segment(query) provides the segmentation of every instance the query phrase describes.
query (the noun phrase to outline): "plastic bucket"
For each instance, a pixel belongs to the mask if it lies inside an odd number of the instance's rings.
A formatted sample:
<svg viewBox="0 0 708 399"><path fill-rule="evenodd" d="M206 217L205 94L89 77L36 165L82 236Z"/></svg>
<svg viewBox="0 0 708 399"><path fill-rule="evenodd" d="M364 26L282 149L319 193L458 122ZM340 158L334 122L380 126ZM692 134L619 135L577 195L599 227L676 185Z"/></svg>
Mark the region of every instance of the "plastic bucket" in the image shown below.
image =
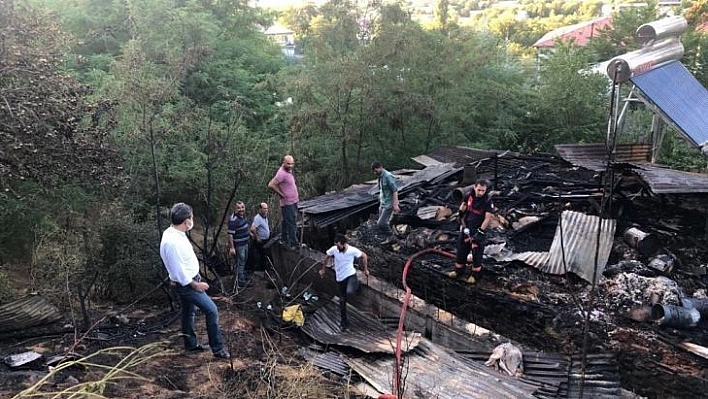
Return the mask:
<svg viewBox="0 0 708 399"><path fill-rule="evenodd" d="M696 326L700 320L701 316L697 309L670 305L658 304L653 306L651 313L652 320L654 320L657 324L666 326L679 328L692 327Z"/></svg>

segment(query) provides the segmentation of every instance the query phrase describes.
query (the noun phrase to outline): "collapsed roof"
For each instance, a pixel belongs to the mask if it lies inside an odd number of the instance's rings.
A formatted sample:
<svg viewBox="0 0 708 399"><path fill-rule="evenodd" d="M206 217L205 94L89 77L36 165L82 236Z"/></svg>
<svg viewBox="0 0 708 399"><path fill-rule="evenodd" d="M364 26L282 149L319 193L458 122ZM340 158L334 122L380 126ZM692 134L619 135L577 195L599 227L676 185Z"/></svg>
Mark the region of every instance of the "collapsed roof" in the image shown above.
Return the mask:
<svg viewBox="0 0 708 399"><path fill-rule="evenodd" d="M400 285L400 271L406 257L431 246L453 252L458 226L455 212L464 191L479 177L490 178L498 213L489 235L482 280L474 287L446 277L442 273L453 265L450 260L432 256L425 257L407 282L420 298L532 348L575 353L583 347L583 314L589 315L589 350L608 349L617 353L625 384L636 390L655 388L666 394L681 394L701 384L693 373L707 366L700 353L706 353L705 322L669 330L652 317L651 305L679 305L682 297L705 297L707 266L706 201L708 176L669 169L647 163L649 146L641 144L619 145L610 163L599 145L558 146L561 157L549 154L531 155L448 146L415 159L427 166L421 171L397 171L403 212L393 219L398 233L395 241L382 245L370 221L352 227L350 221L374 213L378 204L374 181L300 203L308 233L350 230L353 241L380 262L372 272ZM651 387L645 386L648 376L657 374L656 361L668 368L680 365L686 373L652 376ZM653 245L640 248L637 238L651 237ZM610 216L599 218L602 209Z"/></svg>

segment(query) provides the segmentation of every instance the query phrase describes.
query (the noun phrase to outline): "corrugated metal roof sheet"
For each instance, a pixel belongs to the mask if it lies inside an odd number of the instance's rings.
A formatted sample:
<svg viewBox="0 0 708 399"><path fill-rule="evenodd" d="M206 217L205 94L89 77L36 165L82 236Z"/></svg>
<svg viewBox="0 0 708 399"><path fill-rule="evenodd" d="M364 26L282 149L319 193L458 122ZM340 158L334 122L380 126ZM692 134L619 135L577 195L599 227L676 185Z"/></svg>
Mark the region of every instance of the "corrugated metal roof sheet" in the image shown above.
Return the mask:
<svg viewBox="0 0 708 399"><path fill-rule="evenodd" d="M549 252L527 252L511 255L505 260L518 260L535 267L546 273L561 275L566 273L566 271L574 273L587 281L593 281L593 275L597 278L602 275L611 251L616 227L616 219L602 219L602 224L599 217L572 211L564 211L561 216L561 221L556 230ZM601 227L599 239L599 249L597 255L597 273L594 272L599 223Z"/></svg>
<svg viewBox="0 0 708 399"><path fill-rule="evenodd" d="M619 144L616 149L615 156L615 163L629 164L639 176L655 194L704 193L708 193L708 174L703 174L680 171L654 164L647 163L651 148L649 144L637 143L635 144ZM605 144L591 144L575 145L565 144L554 146L561 157L571 163L591 170L600 171L605 171Z"/></svg>
<svg viewBox="0 0 708 399"><path fill-rule="evenodd" d="M594 143L592 144L568 144L556 145L555 148L561 157L572 164L596 171L604 171L606 168L606 159L607 149L605 144ZM651 145L647 143L633 143L629 144L617 144L615 149L614 160L615 163L645 163L650 159L651 151Z"/></svg>
<svg viewBox="0 0 708 399"><path fill-rule="evenodd" d="M305 323L302 327L302 331L320 343L328 345L337 345L353 347L367 353L386 353L391 354L395 353L396 331L390 329L383 324L365 315L350 305L346 306L349 324L349 331L342 331L339 327L340 314L338 300L336 299L306 317ZM402 346L404 352L411 350L419 344L420 334L416 332L406 332Z"/></svg>
<svg viewBox="0 0 708 399"><path fill-rule="evenodd" d="M561 222L556 231L550 251L550 259L546 266L540 269L544 272L554 274L564 274L566 270L574 273L587 281L593 281L593 274L596 279L601 276L610 254L612 247L616 225L616 219L601 219L597 216L587 215L572 211L564 211L561 215ZM597 263L597 273L593 272ZM598 236L598 226L601 231Z"/></svg>
<svg viewBox="0 0 708 399"><path fill-rule="evenodd" d="M454 167L460 167L486 158L490 158L496 155L499 156L503 154L514 155L520 155L517 153L511 152L506 150L480 149L459 146L453 147L444 146L438 148L424 156L442 163L454 163ZM426 164L431 164L430 160L423 158L420 160ZM415 157L413 160L417 160Z"/></svg>
<svg viewBox="0 0 708 399"><path fill-rule="evenodd" d="M618 365L614 354L606 353L600 353L598 354L588 354L586 358L584 374L581 354L572 355L570 372L567 386L563 386L564 397L573 398L579 398L582 384L583 397L588 398L616 398L621 397L622 390Z"/></svg>
<svg viewBox="0 0 708 399"><path fill-rule="evenodd" d="M481 398L530 398L538 388L515 377L510 377L480 363L466 361L458 355L422 338L420 345L405 358L405 398L422 398L455 399L464 398L468 399ZM390 393L394 360L392 357L374 359L345 356L345 362L381 393Z"/></svg>
<svg viewBox="0 0 708 399"><path fill-rule="evenodd" d="M0 332L6 332L19 330L51 323L61 319L61 315L58 309L44 297L37 295L32 295L0 306Z"/></svg>
<svg viewBox="0 0 708 399"><path fill-rule="evenodd" d="M308 215L315 226L321 228L327 226L353 214L378 204L378 186L372 182L372 184L354 186L341 191L323 195L301 201L298 205L299 210ZM441 163L429 166L421 170L405 170L406 175L395 172L400 196L425 183L435 184L462 170L451 163Z"/></svg>
<svg viewBox="0 0 708 399"><path fill-rule="evenodd" d="M699 193L708 193L708 174L685 172L662 167L658 165L640 164L635 171L648 185L653 193L660 194Z"/></svg>
<svg viewBox="0 0 708 399"><path fill-rule="evenodd" d="M315 366L323 369L331 371L341 376L345 376L349 375L350 368L348 366L345 362L340 353L329 350L322 351L322 349L317 349L302 347L298 348L298 354Z"/></svg>
<svg viewBox="0 0 708 399"><path fill-rule="evenodd" d="M636 76L630 79L644 94L639 96L645 101L656 107L664 119L678 129L685 138L698 147L708 145L708 91L685 67L681 62L675 61Z"/></svg>
<svg viewBox="0 0 708 399"><path fill-rule="evenodd" d="M568 357L561 354L523 351L524 373L522 380L540 388L532 395L536 398L578 398L581 384L583 388L583 397L592 398L615 398L621 396L621 389L620 374L615 355L611 353L604 353L586 354L585 373L582 375L582 355L578 354ZM489 352L461 352L463 356L471 361L484 362L489 356Z"/></svg>

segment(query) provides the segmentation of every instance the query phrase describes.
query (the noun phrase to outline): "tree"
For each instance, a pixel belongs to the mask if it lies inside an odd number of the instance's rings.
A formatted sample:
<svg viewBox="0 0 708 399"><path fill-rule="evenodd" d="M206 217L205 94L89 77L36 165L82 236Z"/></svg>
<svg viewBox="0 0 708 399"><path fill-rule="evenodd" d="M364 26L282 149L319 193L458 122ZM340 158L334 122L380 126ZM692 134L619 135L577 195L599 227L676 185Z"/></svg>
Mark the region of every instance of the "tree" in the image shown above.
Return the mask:
<svg viewBox="0 0 708 399"><path fill-rule="evenodd" d="M594 54L593 61L598 62L608 60L614 57L641 48L635 37L635 33L638 27L643 24L655 20L657 13L657 1L648 1L646 7L633 7L623 8L612 14L612 24L604 28L600 31L598 36L591 38L587 46Z"/></svg>
<svg viewBox="0 0 708 399"><path fill-rule="evenodd" d="M13 182L29 180L37 181L48 187L64 183L68 180L112 185L121 162L109 140L105 126L98 122L105 116L103 107L88 104L84 99L90 90L59 69L69 39L49 16L29 7L12 8L12 2L3 2L3 21L7 21L7 25L1 27L0 66L0 160L0 185L6 190Z"/></svg>
<svg viewBox="0 0 708 399"><path fill-rule="evenodd" d="M603 75L580 72L587 67L590 56L584 49L575 47L568 43L556 47L556 51L542 63L537 90L528 122L529 126L521 148L527 151L551 151L554 144L565 143L583 143L602 142L606 131L608 112L607 78Z"/></svg>

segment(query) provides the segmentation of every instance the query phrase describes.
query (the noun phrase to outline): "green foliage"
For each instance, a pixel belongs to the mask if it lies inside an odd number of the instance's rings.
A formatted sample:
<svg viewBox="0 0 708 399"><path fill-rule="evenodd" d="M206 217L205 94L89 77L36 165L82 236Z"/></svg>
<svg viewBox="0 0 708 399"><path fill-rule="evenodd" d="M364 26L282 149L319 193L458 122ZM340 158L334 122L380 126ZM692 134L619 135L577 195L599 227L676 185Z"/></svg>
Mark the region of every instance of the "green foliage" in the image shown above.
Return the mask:
<svg viewBox="0 0 708 399"><path fill-rule="evenodd" d="M676 132L670 128L663 140L659 156L661 163L677 169L705 173L708 169L708 158L698 149L688 143Z"/></svg>
<svg viewBox="0 0 708 399"><path fill-rule="evenodd" d="M38 247L46 245L56 245L61 231L72 226L77 216L88 212L94 203L95 197L81 187L68 183L60 188L44 187L33 181L20 181L12 183L4 193L0 194L0 221L5 226L0 232L0 240L3 244L0 248L0 256L23 262L30 262Z"/></svg>
<svg viewBox="0 0 708 399"><path fill-rule="evenodd" d="M6 16L0 28L2 43L0 50L0 89L2 104L0 111L0 186L4 190L15 181L34 180L47 187L63 185L67 180L81 183L87 186L98 184L109 185L117 183L119 161L105 130L91 123L92 106L85 100L89 90L58 69L69 37L60 30L56 23L48 13L29 7L18 6L14 8L12 17Z"/></svg>
<svg viewBox="0 0 708 399"><path fill-rule="evenodd" d="M14 294L12 287L7 274L0 270L0 305L7 303L13 300Z"/></svg>
<svg viewBox="0 0 708 399"><path fill-rule="evenodd" d="M206 234L219 224L232 194L249 205L273 198L265 187L286 152L295 155L302 198L370 178L369 161L379 159L390 168L407 166L409 158L443 145L464 145L528 151L550 151L554 144L603 141L606 129L609 92L605 77L581 74L588 64L636 48L632 38L638 24L655 18L656 1L645 8L629 7L615 14L615 27L592 41L589 51L561 45L536 71L531 44L553 28L598 17L602 1L521 1L516 8L492 7L494 1L437 1L437 28L430 31L413 20L407 5L370 3L364 10L348 0L285 10L279 20L295 31L306 58L286 66L279 49L260 32L273 22L273 15L236 1L189 1L45 0L71 36L61 31L56 18L29 8L19 8L16 26L3 30L5 44L23 49L0 59L2 95L21 89L23 95L0 110L5 152L0 148L0 170L5 178L0 219L12 227L0 233L2 258L28 259L45 249L47 240L55 239L76 252L37 258L51 263L48 272L63 273L67 264L87 283L100 264L100 285L108 297L126 297L140 289L128 280L114 292L109 286L121 270L137 273L149 271L155 255L129 249L155 243L165 224L160 210L179 200L192 204L205 229L203 248L219 239ZM705 85L705 35L691 33L683 36L688 66ZM132 229L75 215L112 209L114 200L131 209L117 212L131 222ZM630 137L642 137L647 117L638 111L629 121ZM472 18L474 29L457 26L463 10L486 10ZM703 3L687 8L692 26L703 21ZM101 227L100 240L84 237L91 229L83 224ZM31 73L20 73L16 65L30 65ZM682 163L682 151L673 148L670 153ZM21 107L33 110L19 118ZM117 232L104 231L103 225L112 226Z"/></svg>
<svg viewBox="0 0 708 399"><path fill-rule="evenodd" d="M84 264L80 266L80 280L84 291L89 289L91 282L94 282L91 298L112 300L122 303L129 303L140 297L151 292L160 282L165 274L155 242L155 231L152 223L135 223L130 213L118 207L113 207L108 211L103 213L96 221L96 225L93 229L96 241L87 243L88 255ZM152 296L146 299L155 299L164 294L160 291L154 291Z"/></svg>
<svg viewBox="0 0 708 399"><path fill-rule="evenodd" d="M608 60L614 57L637 49L641 47L635 37L635 33L638 27L643 24L657 19L657 1L648 1L646 7L631 7L623 8L616 12L612 16L612 25L601 30L599 36L591 38L587 47L594 55L594 61L597 62Z"/></svg>
<svg viewBox="0 0 708 399"><path fill-rule="evenodd" d="M369 175L368 164L372 159L380 159L388 165L406 165L408 157L429 151L442 144L476 144L484 146L499 142L497 138L511 136L524 117L529 91L526 72L499 44L494 37L483 34L470 34L458 29L447 34L443 32L425 31L396 5L382 6L378 17L371 26L371 40L352 50L344 47L338 49L318 48L316 57L306 57L304 63L281 72L283 97L293 97L293 105L284 109L290 121L292 142L308 146L297 146L307 163L299 162L299 171L313 172L312 182L321 183L308 188L314 193L344 186Z"/></svg>
<svg viewBox="0 0 708 399"><path fill-rule="evenodd" d="M609 90L606 77L592 73L580 73L588 66L589 55L582 50L567 44L557 47L555 52L542 62L540 76L533 110L529 118L529 130L520 148L527 151L551 151L554 144L565 143L604 142L608 113Z"/></svg>
<svg viewBox="0 0 708 399"><path fill-rule="evenodd" d="M708 87L708 51L704 50L708 48L708 33L704 32L689 31L681 36L681 40L685 48L685 53L681 61L704 87Z"/></svg>

